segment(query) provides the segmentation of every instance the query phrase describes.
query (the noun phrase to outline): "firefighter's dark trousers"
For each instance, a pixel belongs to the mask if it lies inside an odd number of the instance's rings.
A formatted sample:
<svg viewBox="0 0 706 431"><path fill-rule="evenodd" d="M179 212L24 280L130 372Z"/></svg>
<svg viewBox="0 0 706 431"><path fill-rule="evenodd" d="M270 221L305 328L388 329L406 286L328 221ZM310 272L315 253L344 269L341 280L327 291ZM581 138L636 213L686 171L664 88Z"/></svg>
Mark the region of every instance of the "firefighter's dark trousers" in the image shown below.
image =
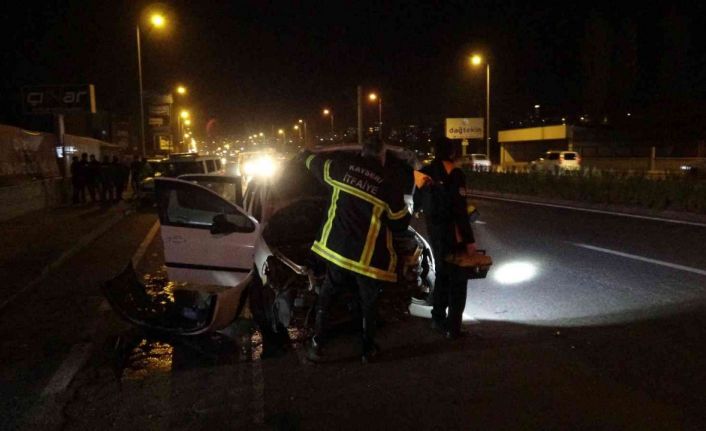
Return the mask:
<svg viewBox="0 0 706 431"><path fill-rule="evenodd" d="M363 350L371 349L374 344L376 327L376 301L384 283L380 281L358 274L328 262L325 280L321 288L317 303L315 329L315 336L318 342L325 342L328 336L330 307L335 298L345 291L352 291L357 293L361 322L362 346Z"/></svg>

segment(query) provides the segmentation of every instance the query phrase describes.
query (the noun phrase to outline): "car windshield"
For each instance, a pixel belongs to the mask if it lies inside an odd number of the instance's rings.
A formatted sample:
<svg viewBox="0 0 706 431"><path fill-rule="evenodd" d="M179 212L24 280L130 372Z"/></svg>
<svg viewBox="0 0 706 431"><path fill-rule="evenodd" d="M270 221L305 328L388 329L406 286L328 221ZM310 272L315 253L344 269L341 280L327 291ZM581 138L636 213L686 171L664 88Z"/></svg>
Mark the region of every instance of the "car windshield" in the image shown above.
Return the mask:
<svg viewBox="0 0 706 431"><path fill-rule="evenodd" d="M242 202L240 197L242 193L238 193L239 182L231 182L212 180L201 178L194 180L186 178L188 180L210 189L228 201L240 205Z"/></svg>
<svg viewBox="0 0 706 431"><path fill-rule="evenodd" d="M551 160L557 160L560 158L560 154L558 153L549 153L546 155L546 159Z"/></svg>
<svg viewBox="0 0 706 431"><path fill-rule="evenodd" d="M564 153L564 160L575 160L576 158L576 153Z"/></svg>

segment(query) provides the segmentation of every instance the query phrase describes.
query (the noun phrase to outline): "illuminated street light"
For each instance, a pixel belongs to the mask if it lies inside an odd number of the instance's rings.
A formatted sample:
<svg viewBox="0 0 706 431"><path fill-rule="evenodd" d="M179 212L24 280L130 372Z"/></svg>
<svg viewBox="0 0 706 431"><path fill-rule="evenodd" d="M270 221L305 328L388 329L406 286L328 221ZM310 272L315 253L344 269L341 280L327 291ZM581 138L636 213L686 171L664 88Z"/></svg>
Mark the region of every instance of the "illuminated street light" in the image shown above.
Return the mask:
<svg viewBox="0 0 706 431"><path fill-rule="evenodd" d="M180 85L176 88L176 92L181 95L185 95L187 91L186 88L186 87Z"/></svg>
<svg viewBox="0 0 706 431"><path fill-rule="evenodd" d="M188 119L185 119L184 123L186 126L190 126L191 124L191 120L187 118Z"/></svg>
<svg viewBox="0 0 706 431"><path fill-rule="evenodd" d="M166 22L166 21L163 15L159 14L154 14L150 17L150 21L154 27L160 28L164 26Z"/></svg>
<svg viewBox="0 0 706 431"><path fill-rule="evenodd" d="M298 131L299 135L299 138L300 142L301 142L303 138L302 135L302 130L297 123L293 127L293 129Z"/></svg>
<svg viewBox="0 0 706 431"><path fill-rule="evenodd" d="M182 119L186 119L190 117L189 111L183 110L180 112L180 116Z"/></svg>
<svg viewBox="0 0 706 431"><path fill-rule="evenodd" d="M486 141L486 155L490 160L490 91L490 64L486 60L486 125L485 129ZM476 67L480 66L483 62L483 57L478 54L475 54L470 57L470 61L472 66Z"/></svg>
<svg viewBox="0 0 706 431"><path fill-rule="evenodd" d="M284 129L278 129L278 134L281 135L282 135L282 149L284 149L286 145L286 134Z"/></svg>
<svg viewBox="0 0 706 431"><path fill-rule="evenodd" d="M331 122L331 134L334 135L334 116L331 110L326 108L322 110L322 112L324 116L330 116Z"/></svg>
<svg viewBox="0 0 706 431"><path fill-rule="evenodd" d="M303 139L305 146L308 140L307 127L307 123L303 119L299 119L297 123L302 124L303 128Z"/></svg>
<svg viewBox="0 0 706 431"><path fill-rule="evenodd" d="M373 92L369 94L368 99L372 102L378 101L378 114L379 134L380 138L382 139L383 134L382 125L382 97L377 94Z"/></svg>
<svg viewBox="0 0 706 431"><path fill-rule="evenodd" d="M145 143L145 128L144 123L145 119L144 104L144 97L142 73L141 46L141 35L139 21L136 26L136 41L137 49L138 71L139 91L140 113L140 135L141 151L143 158L146 154ZM154 28L163 28L166 24L166 20L163 15L155 13L151 15L150 20L151 26Z"/></svg>
<svg viewBox="0 0 706 431"><path fill-rule="evenodd" d="M263 132L260 132L259 135L261 137L265 136L264 135Z"/></svg>

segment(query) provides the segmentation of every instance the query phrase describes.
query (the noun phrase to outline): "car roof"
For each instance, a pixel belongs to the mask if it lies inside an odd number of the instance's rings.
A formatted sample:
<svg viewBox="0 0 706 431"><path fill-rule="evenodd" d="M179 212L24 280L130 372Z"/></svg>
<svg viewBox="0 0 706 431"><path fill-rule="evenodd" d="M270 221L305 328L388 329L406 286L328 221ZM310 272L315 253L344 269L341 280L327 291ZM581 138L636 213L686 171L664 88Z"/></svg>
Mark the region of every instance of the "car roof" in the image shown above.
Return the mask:
<svg viewBox="0 0 706 431"><path fill-rule="evenodd" d="M394 154L397 158L406 162L411 165L415 169L420 169L422 165L414 151L403 147L393 145L383 144L384 151ZM362 151L362 145L355 143L349 143L347 144L342 144L321 146L317 146L310 150L314 153L326 153Z"/></svg>
<svg viewBox="0 0 706 431"><path fill-rule="evenodd" d="M202 155L194 153L172 153L166 160L170 162L198 161L216 159L221 159L217 156L212 156Z"/></svg>
<svg viewBox="0 0 706 431"><path fill-rule="evenodd" d="M232 179L241 178L241 176L235 175L229 175L217 172L210 173L197 173L183 174L176 177L177 179L190 180L207 179L212 180L215 182L227 182Z"/></svg>

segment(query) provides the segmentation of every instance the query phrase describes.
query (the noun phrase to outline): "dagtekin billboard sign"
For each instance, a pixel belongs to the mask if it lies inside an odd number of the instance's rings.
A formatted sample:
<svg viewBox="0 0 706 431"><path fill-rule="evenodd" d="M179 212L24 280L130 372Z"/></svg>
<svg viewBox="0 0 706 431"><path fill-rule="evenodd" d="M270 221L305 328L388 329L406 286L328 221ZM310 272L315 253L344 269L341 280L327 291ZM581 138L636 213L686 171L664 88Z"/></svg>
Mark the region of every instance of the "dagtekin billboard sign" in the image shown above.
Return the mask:
<svg viewBox="0 0 706 431"><path fill-rule="evenodd" d="M61 114L71 112L79 112L96 113L95 91L93 84L85 84L82 85L29 86L22 88L23 106L23 111L27 114Z"/></svg>
<svg viewBox="0 0 706 431"><path fill-rule="evenodd" d="M446 137L450 139L459 139L463 140L472 139L484 139L484 117L478 118L447 118L445 123L446 133Z"/></svg>

